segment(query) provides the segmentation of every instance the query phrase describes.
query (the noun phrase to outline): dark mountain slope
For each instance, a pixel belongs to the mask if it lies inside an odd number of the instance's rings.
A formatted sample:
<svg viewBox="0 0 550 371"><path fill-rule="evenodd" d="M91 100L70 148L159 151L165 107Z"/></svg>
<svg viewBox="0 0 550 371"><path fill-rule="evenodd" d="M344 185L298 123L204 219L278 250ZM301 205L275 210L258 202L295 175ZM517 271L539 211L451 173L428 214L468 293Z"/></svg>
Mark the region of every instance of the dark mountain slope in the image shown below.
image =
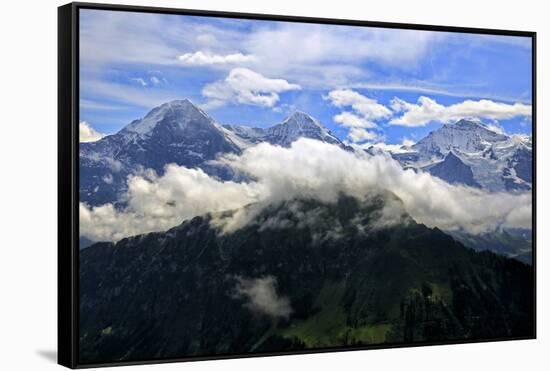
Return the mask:
<svg viewBox="0 0 550 371"><path fill-rule="evenodd" d="M529 336L533 334L532 269L525 264L487 252L475 253L439 230L418 224L405 214L388 217L386 206L394 210L400 203L391 195L370 198L363 202L342 195L336 204L326 204L310 200L298 200L265 209L248 226L222 236L210 223L212 216L196 217L169 231L128 238L116 243L97 243L80 252L80 340L81 362L98 362L198 355L290 350L307 347L348 346L371 344Z"/></svg>
<svg viewBox="0 0 550 371"><path fill-rule="evenodd" d="M463 231L452 231L448 232L451 236L465 245L479 251L488 250L496 253L502 255L519 260L527 264L532 265L532 248L533 238L531 230L519 229L506 229L504 230L491 232L475 235L467 233Z"/></svg>
<svg viewBox="0 0 550 371"><path fill-rule="evenodd" d="M431 166L426 169L429 173L451 184L460 184L480 188L480 186L474 179L472 169L467 165L451 151L445 156L444 160Z"/></svg>

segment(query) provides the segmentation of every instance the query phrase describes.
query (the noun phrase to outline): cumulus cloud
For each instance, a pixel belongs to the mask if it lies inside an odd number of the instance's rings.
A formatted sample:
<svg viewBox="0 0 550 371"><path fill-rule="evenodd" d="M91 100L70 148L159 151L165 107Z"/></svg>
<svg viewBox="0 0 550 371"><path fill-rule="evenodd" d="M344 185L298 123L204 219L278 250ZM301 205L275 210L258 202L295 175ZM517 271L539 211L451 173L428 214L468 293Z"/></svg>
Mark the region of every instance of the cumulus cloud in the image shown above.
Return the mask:
<svg viewBox="0 0 550 371"><path fill-rule="evenodd" d="M391 125L399 125L411 127L415 127L424 126L432 122L439 122L446 123L465 118L485 119L496 120L511 119L517 117L525 117L530 118L532 114L532 106L520 103L511 104L501 103L485 99L476 101L472 100L468 100L447 106L438 103L433 99L423 96L421 96L416 103L410 103L396 97L392 100L391 105L392 110L396 113L402 113L401 116L393 118L390 122Z"/></svg>
<svg viewBox="0 0 550 371"><path fill-rule="evenodd" d="M258 200L263 192L262 185L251 183L222 182L210 177L200 169L190 169L172 164L166 166L164 175L160 177L151 170L128 178L128 189L126 197L128 205L125 210L119 211L109 204L94 207L90 207L83 203L80 204L80 233L93 240L100 241L115 241L128 236L156 231L162 231L178 225L187 219L208 213L239 208L245 205Z"/></svg>
<svg viewBox="0 0 550 371"><path fill-rule="evenodd" d="M277 281L275 277L271 276L250 279L242 277L236 277L237 283L234 296L237 298L246 298L245 306L251 310L268 316L274 318L288 318L292 312L289 298L277 295Z"/></svg>
<svg viewBox="0 0 550 371"><path fill-rule="evenodd" d="M354 127L349 130L348 137L355 143L369 141L379 142L384 140L384 137L380 135L373 131L369 131L361 128L359 128Z"/></svg>
<svg viewBox="0 0 550 371"><path fill-rule="evenodd" d="M530 228L531 223L530 214L519 212L531 207L531 194L488 193L483 191L462 186L451 185L427 173L417 173L412 170L405 170L395 161L388 156L368 156L349 152L332 145L308 139L301 139L288 148L275 147L264 143L249 149L240 156L230 156L224 161L233 168L251 175L269 191L268 201L276 203L282 199L311 197L328 202L334 201L340 192L360 198L372 192L390 191L403 201L405 209L413 218L432 227L436 226L445 229L464 229L474 233L491 230L504 226L509 227Z"/></svg>
<svg viewBox="0 0 550 371"><path fill-rule="evenodd" d="M340 124L345 127L354 128L364 128L368 129L378 127L375 123L363 117L357 115L351 112L345 111L341 113L334 116L333 118L336 123Z"/></svg>
<svg viewBox="0 0 550 371"><path fill-rule="evenodd" d="M214 82L205 86L201 94L212 101L223 103L231 101L246 104L268 107L272 107L280 100L279 93L288 91L302 89L299 85L290 83L283 79L272 79L246 68L234 68L223 81Z"/></svg>
<svg viewBox="0 0 550 371"><path fill-rule="evenodd" d="M338 90L334 90L329 93L327 97L334 106L339 107L351 107L355 112L357 114L368 120L375 120L388 117L392 115L391 111L386 107L384 105L380 104L374 99L369 98L355 91L348 89L340 89ZM355 126L354 124L349 126Z"/></svg>
<svg viewBox="0 0 550 371"><path fill-rule="evenodd" d="M150 174L129 178L128 205L127 210L117 211L111 204L90 208L84 204L80 204L80 220L81 234L94 240L117 240L123 237L145 232L166 230L194 216L218 211L238 209L240 211L213 220L213 225L220 228L223 233L229 233L251 222L263 208L288 200L313 198L323 202L335 202L341 193L364 200L368 195L391 192L402 200L404 210L420 223L449 230L461 229L473 233L492 231L502 227L519 228L531 228L531 194L491 193L459 185L451 185L427 173L405 170L390 157L382 154L374 156L346 151L337 146L309 139L300 139L287 148L262 143L247 149L240 155L227 155L218 161L254 180L239 182L224 182L211 177L199 170L169 165L161 178Z"/></svg>
<svg viewBox="0 0 550 371"><path fill-rule="evenodd" d="M222 55L210 53L199 51L193 53L186 53L177 57L182 64L192 66L208 66L215 65L238 64L246 63L255 61L257 59L252 55L247 55L240 53Z"/></svg>
<svg viewBox="0 0 550 371"><path fill-rule="evenodd" d="M81 143L88 142L93 142L98 140L104 137L105 135L101 133L98 132L94 129L85 121L81 121L79 124L79 140Z"/></svg>
<svg viewBox="0 0 550 371"><path fill-rule="evenodd" d="M348 111L344 111L334 116L334 121L339 124L350 129L347 137L354 142L359 142L369 140L381 140L382 137L373 132L370 132L364 129L378 128L374 121L390 117L392 113L387 107L379 103L374 99L369 98L355 91L348 89L339 89L331 91L325 98L330 101L334 106L342 108L345 107L350 107L353 112Z"/></svg>

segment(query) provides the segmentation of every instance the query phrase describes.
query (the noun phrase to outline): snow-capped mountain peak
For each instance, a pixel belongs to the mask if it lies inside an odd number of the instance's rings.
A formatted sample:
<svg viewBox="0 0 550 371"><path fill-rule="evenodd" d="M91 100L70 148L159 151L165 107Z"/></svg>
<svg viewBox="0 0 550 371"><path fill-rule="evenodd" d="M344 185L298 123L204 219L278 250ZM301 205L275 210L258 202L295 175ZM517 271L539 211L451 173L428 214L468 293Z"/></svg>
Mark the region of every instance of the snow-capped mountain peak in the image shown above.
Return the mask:
<svg viewBox="0 0 550 371"><path fill-rule="evenodd" d="M413 150L431 154L444 155L454 148L464 152L479 152L485 150L487 146L493 143L507 140L508 136L489 129L488 127L477 121L467 120L463 119L454 124L445 124L439 129L431 132L424 138L411 147Z"/></svg>
<svg viewBox="0 0 550 371"><path fill-rule="evenodd" d="M393 155L403 166L421 169L429 172L451 183L460 183L468 185L478 185L485 190L494 191L523 191L531 189L532 173L531 165L532 161L532 143L529 135L507 135L491 128L478 121L464 119L452 124L446 124L429 134L411 147L409 152Z"/></svg>
<svg viewBox="0 0 550 371"><path fill-rule="evenodd" d="M317 120L311 116L301 111L295 111L282 122L274 126L265 129L256 127L232 125L225 125L221 128L232 141L243 148L262 142L267 142L276 145L287 147L300 138L309 138L341 146L343 148L349 148L336 137Z"/></svg>
<svg viewBox="0 0 550 371"><path fill-rule="evenodd" d="M301 137L304 137L319 140L333 144L343 145L341 141L333 135L318 121L306 113L299 111L295 111L281 123L267 129L266 132L266 140L273 144L287 146Z"/></svg>
<svg viewBox="0 0 550 371"><path fill-rule="evenodd" d="M126 132L136 133L141 136L150 136L159 125L169 125L174 129L185 129L191 123L198 123L213 124L214 120L207 115L203 110L196 106L188 99L174 100L163 104L151 110L144 118L134 121L122 130Z"/></svg>
<svg viewBox="0 0 550 371"><path fill-rule="evenodd" d="M312 127L323 128L319 122L309 115L301 111L295 111L282 122L282 124L287 125L291 125L304 128L308 127Z"/></svg>

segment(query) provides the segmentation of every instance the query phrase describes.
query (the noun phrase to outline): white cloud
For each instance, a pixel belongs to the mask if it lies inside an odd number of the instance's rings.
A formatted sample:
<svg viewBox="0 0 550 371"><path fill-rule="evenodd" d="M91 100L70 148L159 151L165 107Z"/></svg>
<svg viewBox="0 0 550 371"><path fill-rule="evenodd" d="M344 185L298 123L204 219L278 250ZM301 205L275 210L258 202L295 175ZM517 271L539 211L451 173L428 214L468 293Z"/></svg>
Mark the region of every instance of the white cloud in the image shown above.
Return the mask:
<svg viewBox="0 0 550 371"><path fill-rule="evenodd" d="M355 91L348 89L331 90L326 98L330 100L333 105L337 107L350 107L358 114L368 120L375 120L388 117L392 115L392 113L388 108L381 104L380 104L374 99L369 98ZM354 124L349 126L355 126Z"/></svg>
<svg viewBox="0 0 550 371"><path fill-rule="evenodd" d="M235 209L258 200L262 187L257 184L222 182L210 177L200 169L189 169L171 164L166 166L164 175L160 178L152 171L146 171L142 175L129 177L127 194L128 206L124 211L118 211L110 204L93 207L80 203L80 233L94 240L106 240L111 241L138 234L165 230L177 225L189 218L207 213Z"/></svg>
<svg viewBox="0 0 550 371"><path fill-rule="evenodd" d="M469 118L498 120L509 119L517 117L531 117L532 113L532 106L520 103L510 104L500 103L485 99L476 101L472 100L468 100L447 106L438 103L433 99L423 96L418 99L416 104L407 102L398 98L393 99L391 105L392 111L403 114L389 121L391 125L399 125L413 127L424 126L432 122L439 122L446 123L458 120L464 118Z"/></svg>
<svg viewBox="0 0 550 371"><path fill-rule="evenodd" d="M458 37L451 33L428 31L390 29L279 22L275 23L240 20L239 25L254 25L250 28L208 24L192 17L185 17L184 23L181 16L122 12L109 12L86 9L81 12L80 23L81 71L87 79L91 70L104 72L109 64L119 68L121 64L128 64L156 66L180 66L188 60L192 63L230 68L236 65L224 62L233 60L239 63L250 63L249 58L255 58L254 69L265 76L277 76L309 88L332 88L336 86L359 87L364 81L378 82L363 87L376 86L384 88L384 81L374 79L380 74L369 70L365 62L374 63L399 69L414 69L434 51L441 42ZM403 80L387 83L389 89L415 90L427 93L456 95L457 86L438 87L416 81ZM503 42L530 47L528 38L516 38L500 36L474 35L466 42L488 43ZM469 92L458 92L463 96L480 97ZM185 56L182 62L177 56Z"/></svg>
<svg viewBox="0 0 550 371"><path fill-rule="evenodd" d="M371 128L376 128L377 124L374 121L390 117L392 113L389 109L375 100L365 96L355 91L348 89L331 90L328 95L323 98L330 101L334 106L342 108L345 107L350 107L354 112L344 111L338 114L333 117L334 121L339 124L350 129L347 136L354 142L358 142L368 140L380 140L384 137L376 135L376 133L365 130Z"/></svg>
<svg viewBox="0 0 550 371"><path fill-rule="evenodd" d="M234 60L238 63L251 63L250 56L255 58L255 71L267 76L278 76L301 85L328 88L363 80L370 75L363 66L368 61L403 69L414 68L432 49L431 47L447 34L437 32L294 23L269 23L241 20L239 25L254 25L250 28L207 24L188 16L183 23L181 16L169 15L99 11L86 9L81 12L80 24L81 66L83 71L104 71L107 65L131 64L157 66L180 66L188 60L206 66L236 66L230 63L219 63ZM183 62L177 58L186 55Z"/></svg>
<svg viewBox="0 0 550 371"><path fill-rule="evenodd" d="M240 155L228 155L219 161L246 175L253 181L243 182L223 182L209 176L200 170L168 165L164 176L158 177L152 174L131 177L129 181L128 206L125 210L119 211L109 204L92 208L80 203L80 234L95 240L118 240L124 237L147 232L166 230L191 217L228 210L240 210L224 217L217 213L212 222L226 234L249 223L263 208L286 200L312 198L325 202L334 202L341 193L363 199L377 193L392 192L403 201L404 210L420 223L443 229L462 229L474 233L490 231L503 227L520 228L531 228L531 194L489 193L481 190L449 184L427 173L417 173L411 170L405 170L395 161L388 156L380 155L374 156L346 151L337 146L310 139L300 139L289 148L285 148L263 143L247 149Z"/></svg>
<svg viewBox="0 0 550 371"><path fill-rule="evenodd" d="M486 128L497 133L507 135L507 134L502 126L497 123L488 123L490 124L485 124Z"/></svg>
<svg viewBox="0 0 550 371"><path fill-rule="evenodd" d="M105 110L109 111L114 110L120 110L127 109L128 107L117 105L106 104L94 101L95 100L90 100L81 98L79 103L81 109L83 108L95 110Z"/></svg>
<svg viewBox="0 0 550 371"><path fill-rule="evenodd" d="M175 57L178 53L174 38L178 28L184 31L184 26L178 26L174 17L161 17L142 13L110 12L90 10L83 10L80 16L80 58L83 69L90 68L99 69L105 64L114 63L146 64L157 65L177 64Z"/></svg>
<svg viewBox="0 0 550 371"><path fill-rule="evenodd" d="M138 84L143 87L149 86L148 85L144 78L131 78L130 80Z"/></svg>
<svg viewBox="0 0 550 371"><path fill-rule="evenodd" d="M105 135L101 133L98 132L90 126L87 122L83 121L82 120L79 124L79 140L81 143L88 142L93 142L98 140L104 137Z"/></svg>
<svg viewBox="0 0 550 371"><path fill-rule="evenodd" d="M399 81L394 82L359 82L350 84L349 87L351 88L386 91L416 92L422 94L439 95L463 98L477 98L488 99L511 102L530 102L530 100L520 96L509 96L501 95L485 92L475 91L471 90L471 86L460 87L455 84L451 85L441 85L435 84L425 81L413 81L406 83Z"/></svg>
<svg viewBox="0 0 550 371"><path fill-rule="evenodd" d="M301 139L288 148L284 148L262 144L248 149L240 156L230 156L226 163L235 169L251 175L270 192L264 202L276 203L283 199L311 197L324 201L334 201L340 192L361 198L366 195L383 191L392 192L403 201L405 210L416 220L427 225L444 229L453 229L462 228L474 233L495 229L503 226L523 228L530 228L531 222L530 215L531 197L529 193L523 194L491 193L466 187L451 185L427 173L417 173L411 170L405 170L395 161L387 156L362 156L343 150L339 147L313 140Z"/></svg>
<svg viewBox="0 0 550 371"><path fill-rule="evenodd" d="M161 80L155 76L152 76L150 79L151 83L153 83L155 85L159 85L161 82Z"/></svg>
<svg viewBox="0 0 550 371"><path fill-rule="evenodd" d="M283 23L273 27L264 27L251 34L244 43L246 51L258 57L259 63L262 67L262 72L271 73L293 79L304 85L332 87L349 83L354 80L367 77L369 74L364 65L366 61L374 62L402 69L414 68L417 63L431 51L430 46L444 38L446 34L441 33L411 30L401 30L310 24ZM326 71L331 72L325 76Z"/></svg>
<svg viewBox="0 0 550 371"><path fill-rule="evenodd" d="M245 306L251 310L275 318L288 318L292 312L289 299L278 295L276 290L277 286L277 281L275 277L271 276L266 276L258 278L251 279L240 277L236 277L237 281L234 297L239 298L243 297L247 299Z"/></svg>
<svg viewBox="0 0 550 371"><path fill-rule="evenodd" d="M386 152L395 153L403 153L411 151L409 147L415 144L415 141L411 140L407 138L403 138L402 142L399 144L389 144L382 141L372 142L367 142L359 144L355 143L349 144L354 148L358 150L363 150L368 149L372 147Z"/></svg>
<svg viewBox="0 0 550 371"><path fill-rule="evenodd" d="M86 91L86 93L111 102L117 102L126 105L143 107L149 109L175 99L181 99L181 93L156 89L146 89L133 85L127 85L111 82L106 82L99 80L91 80L83 79L80 84L82 91Z"/></svg>
<svg viewBox="0 0 550 371"><path fill-rule="evenodd" d="M361 128L356 128L354 127L349 130L348 136L354 143L358 143L362 142L369 141L379 142L384 140L384 136L382 136L373 131L369 131Z"/></svg>
<svg viewBox="0 0 550 371"><path fill-rule="evenodd" d="M110 185L112 184L114 179L112 175L113 174L108 174L101 178L105 183Z"/></svg>
<svg viewBox="0 0 550 371"><path fill-rule="evenodd" d="M301 89L299 85L290 83L283 79L276 79L268 78L258 73L246 68L236 68L231 70L226 78L222 81L215 82L207 85L202 89L202 94L211 101L217 102L220 104L227 102L235 102L266 107L272 107L280 100L279 93L287 91Z"/></svg>
<svg viewBox="0 0 550 371"><path fill-rule="evenodd" d="M207 66L216 65L237 64L241 64L251 62L253 62L257 59L252 55L245 55L241 53L222 55L198 51L194 53L187 53L179 56L178 59L182 64L192 66Z"/></svg>
<svg viewBox="0 0 550 371"><path fill-rule="evenodd" d="M333 118L336 123L340 124L345 127L352 128L363 128L367 129L372 128L376 128L377 126L375 123L363 117L361 117L351 112L345 111L341 113L334 116Z"/></svg>
<svg viewBox="0 0 550 371"><path fill-rule="evenodd" d="M84 9L80 14L80 59L83 70L93 69L98 71L107 64L131 64L155 66L177 66L182 64L177 57L182 54L183 50L211 49L220 54L229 54L233 50L238 50L238 45L242 43L247 34L227 27L217 27L206 24L195 18L186 17L186 21L182 23L182 17L177 15L170 15L150 14L135 12L107 12L99 10Z"/></svg>

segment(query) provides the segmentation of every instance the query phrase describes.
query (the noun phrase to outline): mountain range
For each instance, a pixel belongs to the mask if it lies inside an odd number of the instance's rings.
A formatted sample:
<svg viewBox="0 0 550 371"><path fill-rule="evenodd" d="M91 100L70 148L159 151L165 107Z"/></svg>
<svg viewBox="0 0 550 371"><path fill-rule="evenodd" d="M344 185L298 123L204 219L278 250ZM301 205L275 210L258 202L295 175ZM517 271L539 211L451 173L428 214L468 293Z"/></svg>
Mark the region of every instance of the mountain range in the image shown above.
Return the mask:
<svg viewBox="0 0 550 371"><path fill-rule="evenodd" d="M86 241L79 255L79 351L82 364L181 357L291 351L332 347L352 347L382 344L399 344L529 337L534 335L533 298L532 237L530 231L510 230L474 235L460 231L444 231L418 223L406 211L400 198L388 191L375 193L371 190L363 199L341 194L331 202L299 196L256 208L254 203L235 210L199 215L169 230L128 237L115 243ZM231 169L210 161L223 154L236 154L263 142L287 147L303 136L336 145L346 150L373 153L375 149L346 145L315 119L303 112L295 112L279 124L269 128L221 125L187 99L165 103L119 131L98 141L80 144L80 201L94 206L109 202L123 209L127 176L151 169L162 175L166 163L199 168L220 179L238 179ZM434 131L416 143L389 154L404 167L427 172L450 183L492 191L523 192L530 190L532 146L528 138L501 134L478 122L462 120ZM220 221L250 215L247 224L235 230L224 230Z"/></svg>
<svg viewBox="0 0 550 371"><path fill-rule="evenodd" d="M489 127L477 121L467 120L460 120L453 124L446 124L436 130L431 132L412 146L403 146L399 152L391 155L405 167L428 172L452 184L461 184L480 188L493 192L515 192L528 191L532 189L532 142L530 136L518 135L507 135L493 130Z"/></svg>
<svg viewBox="0 0 550 371"><path fill-rule="evenodd" d="M263 142L286 147L301 137L314 139L339 146L347 150L354 151L352 147L345 144L315 119L303 112L294 112L280 124L267 128L219 124L206 113L188 100L176 100L152 109L144 118L132 122L117 133L103 138L96 142L80 143L80 200L92 206L108 203L120 203L126 190L126 180L129 174L138 173L144 169L152 169L161 175L165 164L172 163L188 167L199 167L209 174L225 180L234 179L234 174L230 169L221 165L212 165L210 161L222 154L239 153L250 146ZM411 146L404 146L391 156L405 167L428 172L452 184L461 184L494 192L499 191L514 192L529 191L532 187L532 145L530 137L500 133L479 122L470 120L461 120L454 124L445 124Z"/></svg>
<svg viewBox="0 0 550 371"><path fill-rule="evenodd" d="M117 133L103 138L95 142L80 144L80 201L95 206L107 203L119 203L124 195L128 175L138 173L144 169L153 169L159 174L163 174L164 164L173 163L190 168L199 167L209 174L227 180L233 177L232 171L220 165L213 165L208 162L222 154L239 153L249 146L262 142L267 142L275 145L288 146L301 137L315 139L350 149L315 119L303 112L295 112L281 123L267 129L242 126L220 125L201 109L186 99L169 102L153 109L143 118L132 122Z"/></svg>
<svg viewBox="0 0 550 371"><path fill-rule="evenodd" d="M267 207L244 227L223 235L211 220L222 216L209 214L191 219L168 231L126 238L116 243L97 243L80 252L80 362L133 361L147 359L223 354L288 351L310 348L339 347L460 340L531 336L533 332L533 295L532 268L518 261L486 252L475 252L441 231L417 223L403 211L400 222L390 225L380 222L385 204L400 205L400 201L391 194L370 195L365 201L343 195L333 204L310 199L294 199Z"/></svg>
<svg viewBox="0 0 550 371"><path fill-rule="evenodd" d="M95 142L80 144L80 201L92 206L111 203L118 207L124 207L127 187L127 177L151 168L161 176L167 163L173 163L190 168L199 167L210 175L225 180L237 180L232 169L220 164L212 164L212 160L223 154L233 153L238 154L249 147L263 142L288 147L293 142L302 137L314 139L339 146L348 151L364 150L348 146L336 137L317 120L303 112L294 112L281 123L269 128L219 124L205 112L188 99L168 102L155 108L142 118L133 121L117 133L103 138ZM427 172L452 184L464 185L489 191L524 192L532 189L532 145L530 136L506 135L474 120L460 120L454 124L445 124L411 146L402 146L399 151L388 153L404 167ZM460 233L454 235L469 247L479 249L495 243L486 243L488 236L479 243L479 237ZM525 246L531 244L531 239L522 239L521 248L491 249L500 253L507 251L509 256L523 256L525 261L530 260L530 251L526 256ZM93 241L81 240L81 247L88 247ZM372 146L364 151L373 154L378 151ZM493 234L491 240L504 241ZM521 231L520 238L527 232Z"/></svg>

